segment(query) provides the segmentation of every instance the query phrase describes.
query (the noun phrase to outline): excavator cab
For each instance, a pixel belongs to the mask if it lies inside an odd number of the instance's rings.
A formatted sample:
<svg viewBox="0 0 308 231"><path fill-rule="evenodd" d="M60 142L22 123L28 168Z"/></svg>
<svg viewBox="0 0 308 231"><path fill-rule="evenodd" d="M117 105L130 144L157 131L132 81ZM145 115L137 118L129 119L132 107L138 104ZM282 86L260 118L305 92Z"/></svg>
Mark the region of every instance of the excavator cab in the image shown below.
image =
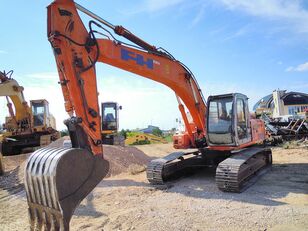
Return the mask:
<svg viewBox="0 0 308 231"><path fill-rule="evenodd" d="M42 131L53 128L54 129L56 128L56 124L54 116L49 112L49 105L48 101L44 99L40 99L40 100L30 100L32 112L32 122L34 130L39 132Z"/></svg>
<svg viewBox="0 0 308 231"><path fill-rule="evenodd" d="M227 94L214 96L210 96L207 103L208 105L208 115L207 125L208 131L207 136L208 144L211 146L238 146L244 143L251 141L250 128L249 118L248 99L245 95L238 93L231 94Z"/></svg>
<svg viewBox="0 0 308 231"><path fill-rule="evenodd" d="M102 129L103 133L109 131L113 132L118 130L118 124L119 126L118 119L118 110L121 109L121 105L119 108L118 103L114 102L105 102L103 103L102 104Z"/></svg>

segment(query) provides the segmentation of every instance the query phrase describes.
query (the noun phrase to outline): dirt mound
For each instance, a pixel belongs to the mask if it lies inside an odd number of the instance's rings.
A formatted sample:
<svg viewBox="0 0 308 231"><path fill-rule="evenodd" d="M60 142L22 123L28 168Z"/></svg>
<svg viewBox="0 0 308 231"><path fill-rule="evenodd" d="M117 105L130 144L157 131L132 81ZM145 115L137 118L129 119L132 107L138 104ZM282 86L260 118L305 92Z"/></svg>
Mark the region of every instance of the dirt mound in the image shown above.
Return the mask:
<svg viewBox="0 0 308 231"><path fill-rule="evenodd" d="M145 154L141 151L134 147L124 147L118 146L104 145L103 147L104 157L109 161L110 165L110 169L107 177L114 176L125 172L129 172L131 174L136 174L144 171L147 164L151 159L150 157ZM3 157L3 161L5 169L5 174L2 176L0 176L0 190L5 190L9 194L16 194L23 191L24 187L23 181L24 177L25 160L29 157L31 153L26 154L22 154L13 156L7 156ZM69 137L63 137L50 144L49 147L54 147L54 148L63 146L63 141L69 139ZM6 194L1 196L0 197L0 201L8 195Z"/></svg>
<svg viewBox="0 0 308 231"><path fill-rule="evenodd" d="M124 172L128 172L131 165L136 166L136 165L143 166L147 165L147 164L151 159L151 158L138 149L134 147L127 147L108 145L104 145L103 148L104 157L109 161L110 165L110 170L108 175L106 176L113 176ZM62 147L65 140L69 140L69 139L68 135L57 140L49 145L49 147Z"/></svg>
<svg viewBox="0 0 308 231"><path fill-rule="evenodd" d="M118 146L104 145L103 148L104 156L110 163L110 170L108 176L113 176L124 172L128 172L132 171L131 169L141 168L147 165L151 158L138 149L134 147L126 147ZM13 156L5 156L3 160L6 173L0 179L5 185L0 185L0 189L1 188L11 187L4 182L12 182L13 186L17 182L23 182L23 176L25 164L25 160L28 158L31 153L26 154L22 154ZM62 137L49 145L49 147L63 147L64 140L68 140L70 137ZM16 176L18 179L17 181Z"/></svg>
<svg viewBox="0 0 308 231"><path fill-rule="evenodd" d="M109 175L107 176L120 174L120 173L129 171L130 166L146 166L147 164L151 159L151 158L138 149L134 147L126 147L118 146L104 145L103 148L104 155L106 159L110 162L110 170Z"/></svg>

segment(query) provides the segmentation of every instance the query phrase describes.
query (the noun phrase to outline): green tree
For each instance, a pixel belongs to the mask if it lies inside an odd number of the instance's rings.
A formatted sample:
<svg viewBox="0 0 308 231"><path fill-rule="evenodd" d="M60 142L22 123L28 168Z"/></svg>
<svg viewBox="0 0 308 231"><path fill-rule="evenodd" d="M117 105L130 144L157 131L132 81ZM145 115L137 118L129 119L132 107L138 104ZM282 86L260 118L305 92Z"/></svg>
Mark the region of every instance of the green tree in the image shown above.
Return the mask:
<svg viewBox="0 0 308 231"><path fill-rule="evenodd" d="M128 133L132 132L128 129L125 130L123 129L118 133L122 136L126 139L127 139L127 137Z"/></svg>
<svg viewBox="0 0 308 231"><path fill-rule="evenodd" d="M163 132L158 128L154 128L152 132L153 135L160 136L160 138L163 134Z"/></svg>

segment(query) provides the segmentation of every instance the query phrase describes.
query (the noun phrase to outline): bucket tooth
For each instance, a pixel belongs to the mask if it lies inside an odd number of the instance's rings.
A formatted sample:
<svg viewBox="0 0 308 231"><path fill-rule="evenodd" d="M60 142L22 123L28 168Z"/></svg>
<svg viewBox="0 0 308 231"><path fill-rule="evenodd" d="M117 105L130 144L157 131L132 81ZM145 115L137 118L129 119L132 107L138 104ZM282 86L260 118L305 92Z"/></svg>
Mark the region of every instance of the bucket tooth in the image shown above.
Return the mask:
<svg viewBox="0 0 308 231"><path fill-rule="evenodd" d="M76 148L43 148L33 153L28 159L25 171L25 189L26 189L31 230L69 230L69 223L75 209L80 203L92 190L107 174L109 169L109 163L100 156L94 155L87 150Z"/></svg>

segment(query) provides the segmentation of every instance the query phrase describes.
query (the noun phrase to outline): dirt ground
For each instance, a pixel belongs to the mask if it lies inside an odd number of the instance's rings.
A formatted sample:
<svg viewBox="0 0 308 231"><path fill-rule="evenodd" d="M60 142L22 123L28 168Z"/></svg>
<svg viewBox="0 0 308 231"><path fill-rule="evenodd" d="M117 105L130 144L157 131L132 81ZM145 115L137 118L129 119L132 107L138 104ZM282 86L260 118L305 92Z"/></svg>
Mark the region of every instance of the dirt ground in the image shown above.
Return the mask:
<svg viewBox="0 0 308 231"><path fill-rule="evenodd" d="M145 172L135 175L130 174L128 170L120 174L114 174L101 182L76 210L71 223L71 230L184 230L308 230L308 149L291 149L273 148L273 157L274 161L272 170L262 177L257 183L241 194L227 193L220 192L216 187L214 177L215 173L211 168L200 171L188 177L175 180L171 182L171 187L164 190L155 189L148 184ZM23 160L27 155L19 157L6 158L5 162L8 172L5 177L0 177L0 230L28 230L27 206L25 194L21 181L23 173ZM148 161L150 157L161 156L173 151L171 144L139 145L139 156L134 156L135 159L142 158ZM123 161L126 157L119 157L119 163ZM130 151L125 154L129 155Z"/></svg>

